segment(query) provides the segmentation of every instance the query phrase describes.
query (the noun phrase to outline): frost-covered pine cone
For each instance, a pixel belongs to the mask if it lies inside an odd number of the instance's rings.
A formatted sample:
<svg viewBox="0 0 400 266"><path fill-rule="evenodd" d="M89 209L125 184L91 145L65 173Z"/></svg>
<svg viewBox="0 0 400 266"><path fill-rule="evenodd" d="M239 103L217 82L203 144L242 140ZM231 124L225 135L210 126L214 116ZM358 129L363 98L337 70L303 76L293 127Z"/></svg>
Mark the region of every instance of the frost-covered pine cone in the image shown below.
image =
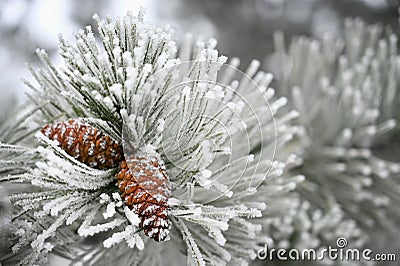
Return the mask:
<svg viewBox="0 0 400 266"><path fill-rule="evenodd" d="M118 183L118 187L122 194L121 196L125 204L137 214L141 220L139 225L144 231L145 235L158 241L163 241L169 238L169 232L171 224L169 219L170 209L168 201L171 195L171 189L168 177L164 163L158 154L152 148L148 146L141 149L139 152L127 157L120 165L120 169L116 176Z"/></svg>
<svg viewBox="0 0 400 266"><path fill-rule="evenodd" d="M123 158L122 150L119 144L113 140L110 137L91 125L85 124L76 119L71 119L65 122L58 122L44 126L41 130L42 133L51 140L56 141L56 144L59 146L70 155L79 161L86 164L91 167L98 169L108 169L118 166Z"/></svg>

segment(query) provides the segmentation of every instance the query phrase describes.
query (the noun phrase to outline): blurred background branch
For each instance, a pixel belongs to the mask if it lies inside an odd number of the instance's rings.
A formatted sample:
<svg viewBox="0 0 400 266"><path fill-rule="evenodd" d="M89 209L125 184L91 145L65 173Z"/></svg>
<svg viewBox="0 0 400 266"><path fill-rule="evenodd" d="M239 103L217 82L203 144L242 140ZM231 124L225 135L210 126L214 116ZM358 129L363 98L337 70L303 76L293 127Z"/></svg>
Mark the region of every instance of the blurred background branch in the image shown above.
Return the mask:
<svg viewBox="0 0 400 266"><path fill-rule="evenodd" d="M92 14L97 13L104 15L123 16L128 10L137 11L141 5L147 9L147 19L158 25L169 23L174 26L179 35L189 31L194 34L206 37L215 37L219 42L220 52L230 57L235 56L239 57L245 65L253 58L261 59L273 52L273 35L276 30L283 31L288 38L293 35L306 35L319 38L328 35L335 37L343 36L344 19L348 17L359 17L368 23L377 22L397 28L398 24L398 0L222 0L218 1L210 0L197 1L193 0L172 0L168 1L156 0L118 1L118 4L113 1L107 0L66 1L36 0L0 0L0 68L2 75L0 82L1 97L0 102L6 102L5 99L16 98L21 99L25 89L19 78L29 76L26 70L25 63L37 64L37 58L33 55L37 47L46 49L50 56L55 56L57 49L57 35L60 31L68 38L78 29L93 23Z"/></svg>

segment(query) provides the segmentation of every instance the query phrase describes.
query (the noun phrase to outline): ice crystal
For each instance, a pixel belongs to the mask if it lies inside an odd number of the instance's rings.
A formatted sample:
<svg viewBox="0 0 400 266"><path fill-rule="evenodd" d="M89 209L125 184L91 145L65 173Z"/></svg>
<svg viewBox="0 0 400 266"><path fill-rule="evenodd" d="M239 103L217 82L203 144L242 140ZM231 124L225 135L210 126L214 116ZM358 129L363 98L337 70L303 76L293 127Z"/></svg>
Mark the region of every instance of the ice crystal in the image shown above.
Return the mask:
<svg viewBox="0 0 400 266"><path fill-rule="evenodd" d="M227 63L227 58L218 54L215 40L204 41L194 40L189 34L180 42L176 43L170 29L154 27L144 22L141 13L137 18L130 14L120 20L107 19L101 20L95 15L101 40L96 39L90 27L75 34L76 44L70 44L60 37L60 47L64 65L60 67L55 66L43 50L36 51L46 68L37 70L30 68L37 84L26 83L31 89L29 96L31 102L40 112L33 113L29 119L39 127L56 120L75 118L91 124L123 145L125 156L141 153L160 156L164 163L173 189L172 196L168 201L172 226L169 235L171 240L157 244L146 236L139 226L139 216L127 207L118 192L115 176L118 169L101 170L93 169L70 156L55 143L39 132L29 146L1 144L1 156L11 153L10 161L0 161L2 169L6 169L7 163L14 163L14 169L4 173L3 180L31 183L37 191L12 195L11 200L22 211L15 214L13 224L17 229L12 254L5 259L4 263L40 264L51 251L83 264L115 263L115 257L123 265L161 263L162 250L187 251L180 255L190 264L204 265L209 263L218 265L243 263L256 258L256 252L264 243L272 241L269 237L260 235L262 224L293 211L297 196L293 191L305 178L301 175L289 176L288 170L298 165L301 160L292 154L287 145L300 130L290 122L299 115L294 111L281 113L287 101L286 97L276 98L270 84L273 75L258 70L260 63L254 60L244 73L238 70L239 60L234 58ZM98 241L87 248L82 244L95 236Z"/></svg>

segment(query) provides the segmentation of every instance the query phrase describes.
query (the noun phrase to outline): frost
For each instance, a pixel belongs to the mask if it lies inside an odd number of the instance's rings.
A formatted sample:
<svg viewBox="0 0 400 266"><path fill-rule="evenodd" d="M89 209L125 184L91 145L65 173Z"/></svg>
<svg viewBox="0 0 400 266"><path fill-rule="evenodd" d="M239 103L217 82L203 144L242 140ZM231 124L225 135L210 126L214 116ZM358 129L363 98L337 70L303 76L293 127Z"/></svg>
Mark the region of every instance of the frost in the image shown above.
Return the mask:
<svg viewBox="0 0 400 266"><path fill-rule="evenodd" d="M116 212L115 208L116 206L114 202L110 202L107 206L107 209L105 213L103 213L103 215L104 219L107 219L113 217Z"/></svg>
<svg viewBox="0 0 400 266"><path fill-rule="evenodd" d="M136 245L139 250L143 250L144 248L144 243L141 237L137 234L135 234L135 241Z"/></svg>
<svg viewBox="0 0 400 266"><path fill-rule="evenodd" d="M135 234L135 229L132 225L128 225L125 229L124 231L115 233L104 241L103 244L105 248L110 248L114 245L120 243L125 240L127 244L130 248L134 248L136 246L139 250L143 250L144 246L144 243L141 237L136 233Z"/></svg>
<svg viewBox="0 0 400 266"><path fill-rule="evenodd" d="M108 203L110 200L110 198L108 194L102 193L100 196L100 202L101 204Z"/></svg>
<svg viewBox="0 0 400 266"><path fill-rule="evenodd" d="M157 130L160 132L162 132L164 130L165 120L163 119L159 119L158 122Z"/></svg>
<svg viewBox="0 0 400 266"><path fill-rule="evenodd" d="M104 224L90 225L93 220L97 212L97 209L94 209L87 215L84 221L78 230L78 234L81 236L92 236L100 232L107 231L123 224L126 221L123 219L115 219L109 222L103 223Z"/></svg>
<svg viewBox="0 0 400 266"><path fill-rule="evenodd" d="M104 240L103 244L105 248L109 248L116 244L120 243L121 242L129 236L129 233L125 231L121 232L114 233L109 239Z"/></svg>
<svg viewBox="0 0 400 266"><path fill-rule="evenodd" d="M124 208L124 212L128 220L132 225L137 226L139 225L140 221L140 219L137 214L136 214L126 206Z"/></svg>

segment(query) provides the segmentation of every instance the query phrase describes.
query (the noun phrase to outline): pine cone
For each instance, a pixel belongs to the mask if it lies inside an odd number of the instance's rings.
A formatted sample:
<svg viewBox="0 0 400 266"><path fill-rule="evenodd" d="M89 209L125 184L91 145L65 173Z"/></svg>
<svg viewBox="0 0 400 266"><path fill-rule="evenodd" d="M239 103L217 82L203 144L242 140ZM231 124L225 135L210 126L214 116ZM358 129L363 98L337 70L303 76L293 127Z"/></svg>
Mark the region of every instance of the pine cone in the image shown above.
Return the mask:
<svg viewBox="0 0 400 266"><path fill-rule="evenodd" d="M117 142L111 139L111 137L103 133L93 126L85 124L75 119L71 119L66 122L58 122L44 126L41 131L45 136L54 141L57 141L59 146L69 154L81 162L91 167L99 169L106 169L118 166L123 158L123 155L120 147Z"/></svg>
<svg viewBox="0 0 400 266"><path fill-rule="evenodd" d="M141 221L139 225L144 231L145 235L157 241L163 241L168 239L171 224L168 217L170 209L167 203L171 193L171 189L169 183L169 179L166 172L164 163L156 152L147 153L139 152L134 155L129 157L120 164L121 169L117 175L118 186L122 194L122 198L127 206L135 212L140 217Z"/></svg>

